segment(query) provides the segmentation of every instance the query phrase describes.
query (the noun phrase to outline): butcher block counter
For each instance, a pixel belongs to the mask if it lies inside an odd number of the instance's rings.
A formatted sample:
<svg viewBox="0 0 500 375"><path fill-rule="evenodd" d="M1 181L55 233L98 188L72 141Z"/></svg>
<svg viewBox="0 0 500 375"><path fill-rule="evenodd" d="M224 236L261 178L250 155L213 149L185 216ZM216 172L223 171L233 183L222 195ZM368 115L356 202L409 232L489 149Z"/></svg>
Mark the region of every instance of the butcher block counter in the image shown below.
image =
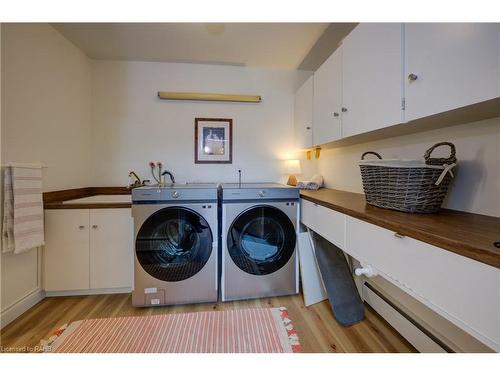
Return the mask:
<svg viewBox="0 0 500 375"><path fill-rule="evenodd" d="M75 209L124 208L131 208L131 189L124 187L85 187L83 188L69 189L43 193L44 209Z"/></svg>
<svg viewBox="0 0 500 375"><path fill-rule="evenodd" d="M316 191L301 190L301 198L314 203L361 220L450 251L463 256L495 267L500 269L500 218L445 209L435 214L412 214L379 208L367 204L363 194L323 188ZM44 209L104 208L131 208L130 196L131 190L125 187L85 187L44 193Z"/></svg>
<svg viewBox="0 0 500 375"><path fill-rule="evenodd" d="M378 208L367 204L363 194L354 193L331 189L322 188L316 191L301 190L301 198L361 220L387 229L396 232L401 235L410 237L447 250L460 255L495 267L500 269L500 218L445 209L435 214L412 214Z"/></svg>

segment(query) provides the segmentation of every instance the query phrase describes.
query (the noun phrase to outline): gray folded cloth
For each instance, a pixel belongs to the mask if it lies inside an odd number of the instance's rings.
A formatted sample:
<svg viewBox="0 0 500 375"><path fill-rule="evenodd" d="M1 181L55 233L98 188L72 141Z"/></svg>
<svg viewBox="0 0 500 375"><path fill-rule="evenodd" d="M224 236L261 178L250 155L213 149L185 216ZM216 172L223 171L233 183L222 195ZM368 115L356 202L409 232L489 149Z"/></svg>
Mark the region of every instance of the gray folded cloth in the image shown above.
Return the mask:
<svg viewBox="0 0 500 375"><path fill-rule="evenodd" d="M310 179L312 180L304 181L299 181L296 186L300 189L311 190L317 190L323 186L323 179L321 175L317 174L316 174Z"/></svg>

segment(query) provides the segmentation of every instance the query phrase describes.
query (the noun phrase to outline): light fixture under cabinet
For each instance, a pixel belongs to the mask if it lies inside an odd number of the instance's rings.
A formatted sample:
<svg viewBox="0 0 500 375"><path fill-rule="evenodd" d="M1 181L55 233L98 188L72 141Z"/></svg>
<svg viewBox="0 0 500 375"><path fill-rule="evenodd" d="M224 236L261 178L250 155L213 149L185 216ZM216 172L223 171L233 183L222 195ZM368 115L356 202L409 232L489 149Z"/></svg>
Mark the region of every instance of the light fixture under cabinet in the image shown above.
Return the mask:
<svg viewBox="0 0 500 375"><path fill-rule="evenodd" d="M260 95L246 95L228 94L206 93L180 92L171 92L159 91L157 96L161 99L166 100L180 100L203 101L210 101L233 102L260 103L262 99Z"/></svg>

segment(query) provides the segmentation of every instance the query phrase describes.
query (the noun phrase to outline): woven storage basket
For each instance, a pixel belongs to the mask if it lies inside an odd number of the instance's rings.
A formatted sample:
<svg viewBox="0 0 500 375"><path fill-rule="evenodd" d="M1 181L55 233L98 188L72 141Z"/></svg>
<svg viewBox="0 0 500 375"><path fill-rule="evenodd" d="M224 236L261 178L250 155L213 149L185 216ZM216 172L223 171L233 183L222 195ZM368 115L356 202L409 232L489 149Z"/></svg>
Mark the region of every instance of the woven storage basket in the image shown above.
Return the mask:
<svg viewBox="0 0 500 375"><path fill-rule="evenodd" d="M413 213L433 213L439 211L453 176L451 169L456 165L455 146L447 141L436 144L426 151L424 155L425 161L409 160L382 160L381 156L375 152L369 151L363 154L359 163L361 171L363 186L367 203L378 207ZM435 148L446 145L450 147L450 156L446 158L431 158L431 154ZM377 156L380 160L364 160L364 157L369 154Z"/></svg>

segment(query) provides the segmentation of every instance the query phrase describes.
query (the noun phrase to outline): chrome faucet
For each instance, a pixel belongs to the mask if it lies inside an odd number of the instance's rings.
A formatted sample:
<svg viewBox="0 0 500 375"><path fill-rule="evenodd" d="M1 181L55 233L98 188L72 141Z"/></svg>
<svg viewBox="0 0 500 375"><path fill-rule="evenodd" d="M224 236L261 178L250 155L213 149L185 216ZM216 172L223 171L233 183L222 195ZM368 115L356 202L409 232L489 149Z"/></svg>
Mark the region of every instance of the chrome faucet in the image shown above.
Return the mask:
<svg viewBox="0 0 500 375"><path fill-rule="evenodd" d="M143 184L138 176L134 171L130 171L128 176L130 177L134 177L135 181L131 184L130 183L129 187L135 187L142 186Z"/></svg>
<svg viewBox="0 0 500 375"><path fill-rule="evenodd" d="M175 179L173 175L170 171L165 171L160 175L163 176L168 175L170 177L172 184L175 184Z"/></svg>

